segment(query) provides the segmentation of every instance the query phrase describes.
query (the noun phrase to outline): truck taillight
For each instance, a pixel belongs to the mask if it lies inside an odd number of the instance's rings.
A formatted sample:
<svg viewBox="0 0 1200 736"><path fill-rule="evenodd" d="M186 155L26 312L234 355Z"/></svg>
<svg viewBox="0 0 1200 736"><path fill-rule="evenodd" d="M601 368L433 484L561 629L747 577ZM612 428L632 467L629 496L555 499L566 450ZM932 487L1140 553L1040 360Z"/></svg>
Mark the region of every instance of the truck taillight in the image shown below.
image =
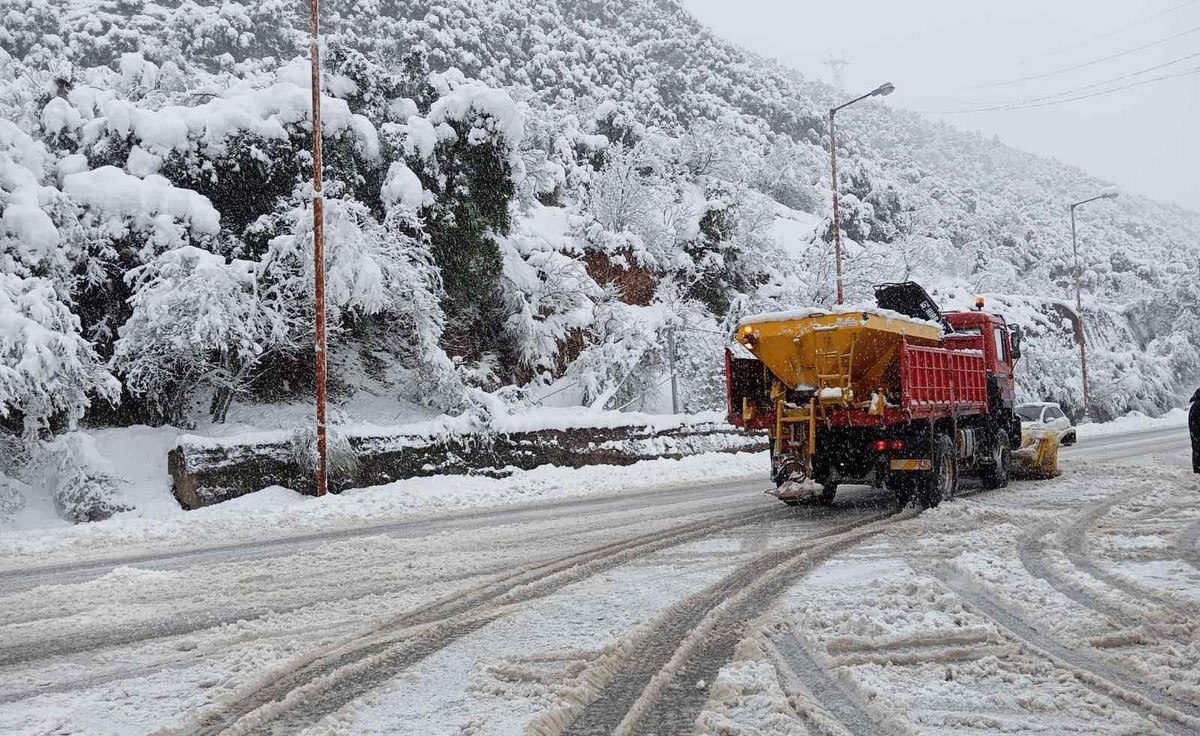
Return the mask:
<svg viewBox="0 0 1200 736"><path fill-rule="evenodd" d="M874 449L879 452L882 452L887 450L889 446L888 440L881 440L883 439L874 441Z"/></svg>
<svg viewBox="0 0 1200 736"><path fill-rule="evenodd" d="M904 441L900 439L894 439L890 441L889 446L891 450L903 450L905 445Z"/></svg>

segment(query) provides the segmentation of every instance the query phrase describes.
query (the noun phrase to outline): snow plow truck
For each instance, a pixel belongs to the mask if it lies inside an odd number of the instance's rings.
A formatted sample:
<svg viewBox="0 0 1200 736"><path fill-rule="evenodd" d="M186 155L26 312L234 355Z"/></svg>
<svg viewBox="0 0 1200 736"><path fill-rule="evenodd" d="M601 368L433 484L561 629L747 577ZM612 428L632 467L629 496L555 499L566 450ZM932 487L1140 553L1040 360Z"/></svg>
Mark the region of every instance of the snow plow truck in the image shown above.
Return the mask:
<svg viewBox="0 0 1200 736"><path fill-rule="evenodd" d="M840 483L860 483L889 488L903 505L913 500L926 509L955 494L960 474L976 474L985 488L999 488L1008 484L1013 451L1021 447L1021 423L1014 411L1014 365L1020 354L1020 332L999 315L986 312L981 298L973 311L942 312L919 284L908 282L876 286L876 307L838 307L756 315L740 321L733 339L753 357L726 350L726 374L729 422L746 429L767 430L771 443L771 469L775 487L771 493L787 503L832 502Z"/></svg>

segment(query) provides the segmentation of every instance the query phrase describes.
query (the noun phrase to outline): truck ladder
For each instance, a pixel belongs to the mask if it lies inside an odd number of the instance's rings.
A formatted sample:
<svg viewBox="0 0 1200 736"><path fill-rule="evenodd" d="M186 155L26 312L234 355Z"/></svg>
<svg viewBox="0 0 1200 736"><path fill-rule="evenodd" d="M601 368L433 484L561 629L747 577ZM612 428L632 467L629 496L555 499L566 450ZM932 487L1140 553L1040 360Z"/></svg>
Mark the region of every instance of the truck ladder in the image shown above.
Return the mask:
<svg viewBox="0 0 1200 736"><path fill-rule="evenodd" d="M857 338L856 334L850 344L850 349L846 351L832 350L815 350L818 385L818 395L821 390L828 388L840 389L842 393L842 401L848 401L852 398L848 395L851 385L851 375Z"/></svg>

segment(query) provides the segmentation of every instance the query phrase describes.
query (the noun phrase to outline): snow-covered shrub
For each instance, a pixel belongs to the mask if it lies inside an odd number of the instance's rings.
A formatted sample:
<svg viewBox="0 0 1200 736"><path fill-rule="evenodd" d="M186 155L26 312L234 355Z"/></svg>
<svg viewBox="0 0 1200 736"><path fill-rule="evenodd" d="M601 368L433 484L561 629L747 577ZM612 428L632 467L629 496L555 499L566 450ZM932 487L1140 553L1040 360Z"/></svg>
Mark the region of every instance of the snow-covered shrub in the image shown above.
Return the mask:
<svg viewBox="0 0 1200 736"><path fill-rule="evenodd" d="M441 302L441 278L425 238L415 226L407 195L384 191L387 213L382 223L363 205L352 199L327 199L325 211L326 293L327 319L335 342L362 334L371 336L369 348L387 355L387 361L415 371L415 379L400 387L408 399L441 407L453 406L458 399L452 364L440 346L445 320ZM311 344L314 291L310 208L300 205L281 216L277 229L286 233L272 237L263 260L262 281L293 318L293 338L300 344Z"/></svg>
<svg viewBox="0 0 1200 736"><path fill-rule="evenodd" d="M47 281L34 277L24 279L0 272L0 424L20 433L31 441L45 430L73 425L91 404L93 396L110 402L118 399L119 385L105 369L95 351L81 335L79 321Z"/></svg>
<svg viewBox="0 0 1200 736"><path fill-rule="evenodd" d="M352 477L360 467L360 460L344 432L340 431L336 423L328 427L326 436L327 456L327 471L331 479ZM315 428L305 428L294 431L289 438L288 451L292 460L315 474L319 463Z"/></svg>
<svg viewBox="0 0 1200 736"><path fill-rule="evenodd" d="M32 466L36 469L36 473L29 473L28 477L36 476L36 483L49 489L56 513L63 519L76 523L103 520L130 507L119 499L120 483L110 464L98 451L94 441L90 436L80 432L72 432L43 443L36 453Z"/></svg>
<svg viewBox="0 0 1200 736"><path fill-rule="evenodd" d="M666 345L661 328L668 315L657 307L640 307L620 303L610 290L606 300L597 303L595 320L586 340L586 345L565 372L565 377L578 385L583 403L594 408L642 410L653 400L654 389L662 387L665 375Z"/></svg>
<svg viewBox="0 0 1200 736"><path fill-rule="evenodd" d="M596 303L606 297L603 288L595 282L580 259L564 252L561 233L539 232L535 221L500 243L504 262L504 291L509 304L509 315L505 324L505 335L512 345L518 365L527 378L555 379L575 356L567 345L580 340L593 324ZM538 219L550 219L560 212L550 209L538 209Z"/></svg>
<svg viewBox="0 0 1200 736"><path fill-rule="evenodd" d="M210 412L214 421L223 421L232 400L250 385L265 355L294 347L295 315L275 292L260 290L255 264L244 261L231 261L190 245L163 253L149 264L130 270L132 315L121 328L111 363L132 394L152 406L161 417L177 422L186 420L192 397L199 392L212 392Z"/></svg>
<svg viewBox="0 0 1200 736"><path fill-rule="evenodd" d="M16 436L0 429L0 523L6 522L25 505L28 486L19 480L21 474L29 458L29 446Z"/></svg>

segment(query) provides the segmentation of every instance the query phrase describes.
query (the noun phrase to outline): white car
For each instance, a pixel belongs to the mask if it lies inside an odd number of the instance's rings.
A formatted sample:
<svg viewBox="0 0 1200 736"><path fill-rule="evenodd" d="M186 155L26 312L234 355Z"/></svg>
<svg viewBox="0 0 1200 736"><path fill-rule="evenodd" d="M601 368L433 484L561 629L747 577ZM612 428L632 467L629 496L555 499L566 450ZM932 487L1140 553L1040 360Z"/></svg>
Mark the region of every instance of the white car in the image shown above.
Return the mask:
<svg viewBox="0 0 1200 736"><path fill-rule="evenodd" d="M1062 432L1061 445L1072 445L1077 441L1076 432L1070 420L1062 410L1059 404L1048 402L1021 404L1014 409L1021 421L1023 432L1032 429L1050 429Z"/></svg>

